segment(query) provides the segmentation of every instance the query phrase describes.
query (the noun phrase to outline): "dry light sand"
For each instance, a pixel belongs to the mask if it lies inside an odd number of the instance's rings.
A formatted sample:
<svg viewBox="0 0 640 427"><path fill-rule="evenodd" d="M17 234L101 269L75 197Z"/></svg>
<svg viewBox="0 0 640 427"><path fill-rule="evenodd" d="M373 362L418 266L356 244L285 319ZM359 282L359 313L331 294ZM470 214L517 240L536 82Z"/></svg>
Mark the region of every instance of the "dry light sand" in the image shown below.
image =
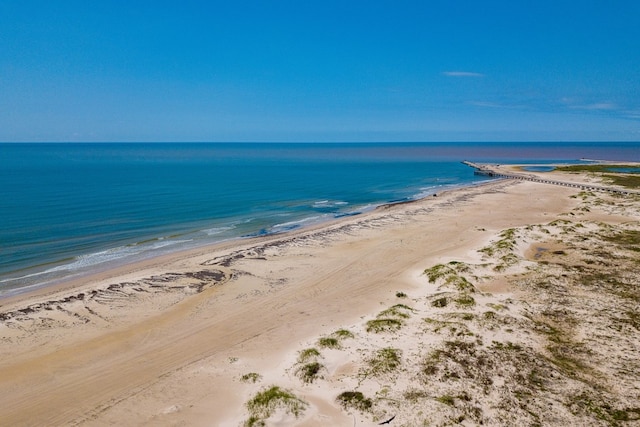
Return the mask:
<svg viewBox="0 0 640 427"><path fill-rule="evenodd" d="M372 426L387 421L389 426L454 425L636 425L640 416L640 318L639 309L640 197L587 193L574 188L507 180L443 193L417 202L384 207L370 213L295 233L201 249L111 271L60 286L0 301L0 425L299 426Z"/></svg>

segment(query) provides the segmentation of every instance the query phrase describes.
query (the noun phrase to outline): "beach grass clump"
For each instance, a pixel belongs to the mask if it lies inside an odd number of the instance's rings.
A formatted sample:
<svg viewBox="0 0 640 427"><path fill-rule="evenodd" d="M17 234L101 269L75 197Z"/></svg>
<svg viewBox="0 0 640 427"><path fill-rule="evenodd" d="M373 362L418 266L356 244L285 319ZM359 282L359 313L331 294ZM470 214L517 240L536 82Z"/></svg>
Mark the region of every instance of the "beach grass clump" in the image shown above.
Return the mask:
<svg viewBox="0 0 640 427"><path fill-rule="evenodd" d="M294 415L297 418L307 409L308 403L297 397L290 391L276 386L272 386L259 392L245 404L250 414L250 418L245 422L245 426L261 426L265 425L265 420L272 416L275 411L280 408L284 409L286 413Z"/></svg>
<svg viewBox="0 0 640 427"><path fill-rule="evenodd" d="M461 313L460 316L461 319L466 321L470 321L475 319L475 315L470 313Z"/></svg>
<svg viewBox="0 0 640 427"><path fill-rule="evenodd" d="M447 264L457 272L460 273L470 272L471 270L469 264L463 262L457 261L451 261Z"/></svg>
<svg viewBox="0 0 640 427"><path fill-rule="evenodd" d="M453 287L459 291L475 292L475 287L464 277L459 275L459 273L470 271L470 267L465 263L455 261L451 261L448 265L438 264L424 271L424 273L427 277L430 283L434 283L439 280L444 280L444 284L447 286Z"/></svg>
<svg viewBox="0 0 640 427"><path fill-rule="evenodd" d="M431 302L431 305L434 307L439 308L443 308L447 306L449 302L449 299L446 297L440 297L442 298L438 298Z"/></svg>
<svg viewBox="0 0 640 427"><path fill-rule="evenodd" d="M446 265L442 264L438 264L425 270L424 273L427 277L430 283L435 283L438 279L443 278L451 274L455 274L455 271L450 267Z"/></svg>
<svg viewBox="0 0 640 427"><path fill-rule="evenodd" d="M425 399L429 397L428 393L423 390L413 388L406 390L403 394L403 398L407 401L414 404L421 400Z"/></svg>
<svg viewBox="0 0 640 427"><path fill-rule="evenodd" d="M487 306L494 309L494 310L499 311L507 310L509 309L508 306L507 306L503 304L491 303L487 303L486 306Z"/></svg>
<svg viewBox="0 0 640 427"><path fill-rule="evenodd" d="M497 315L496 312L489 310L490 311L486 311L482 314L482 318L485 320L495 320L497 319Z"/></svg>
<svg viewBox="0 0 640 427"><path fill-rule="evenodd" d="M311 384L317 379L321 379L322 377L321 372L327 369L319 360L323 357L317 349L312 347L299 351L298 357L294 373L304 384Z"/></svg>
<svg viewBox="0 0 640 427"><path fill-rule="evenodd" d="M517 233L516 229L511 228L502 231L499 235L499 240L479 250L479 252L491 257L497 254L509 252L514 250L516 246L516 241Z"/></svg>
<svg viewBox="0 0 640 427"><path fill-rule="evenodd" d="M323 348L332 349L342 349L342 341L346 339L350 339L354 338L354 334L350 331L346 329L340 329L333 332L330 336L326 337L319 338L317 343L319 347Z"/></svg>
<svg viewBox="0 0 640 427"><path fill-rule="evenodd" d="M378 318L371 320L367 321L366 326L366 331L369 332L380 333L387 332L391 332L400 330L404 325L404 321L394 318Z"/></svg>
<svg viewBox="0 0 640 427"><path fill-rule="evenodd" d="M475 381L479 384L491 384L485 380L491 376L492 362L488 356L478 351L478 345L476 342L460 340L445 341L442 347L433 350L419 362L419 379L423 384L427 385L431 383L435 380L440 381L458 381L461 379L471 379Z"/></svg>
<svg viewBox="0 0 640 427"><path fill-rule="evenodd" d="M368 412L372 410L373 404L372 400L364 396L362 392L356 391L345 391L337 396L336 400L339 405L345 410L354 409L361 412Z"/></svg>
<svg viewBox="0 0 640 427"><path fill-rule="evenodd" d="M422 319L428 326L428 330L435 332L433 333L438 333L444 328L448 326L450 322L443 321L431 318L424 318Z"/></svg>
<svg viewBox="0 0 640 427"><path fill-rule="evenodd" d="M431 351L423 360L421 364L420 371L423 376L423 380L434 375L438 372L442 359L443 351L439 349Z"/></svg>
<svg viewBox="0 0 640 427"><path fill-rule="evenodd" d="M398 349L388 347L377 350L367 361L369 368L368 374L369 373L375 376L382 374L393 372L401 366L401 359L402 351Z"/></svg>
<svg viewBox="0 0 640 427"><path fill-rule="evenodd" d="M341 339L350 339L354 338L354 334L350 331L346 329L339 329L331 334L331 336Z"/></svg>
<svg viewBox="0 0 640 427"><path fill-rule="evenodd" d="M245 427L264 427L267 425L266 424L264 420L252 415L245 421L244 426Z"/></svg>
<svg viewBox="0 0 640 427"><path fill-rule="evenodd" d="M446 405L453 406L455 406L455 399L453 396L449 395L442 395L436 398L437 401Z"/></svg>
<svg viewBox="0 0 640 427"><path fill-rule="evenodd" d="M463 323L455 321L443 321L430 318L423 318L424 322L428 325L431 331L435 333L439 333L445 328L451 335L458 336L463 336L474 335L471 331L468 326ZM464 318L464 320L471 320L475 317L472 315L469 317ZM463 313L456 313L456 315L462 316Z"/></svg>
<svg viewBox="0 0 640 427"><path fill-rule="evenodd" d="M381 312L376 316L379 318L394 318L407 319L411 317L411 313L415 313L414 309L406 305L402 304L397 304Z"/></svg>
<svg viewBox="0 0 640 427"><path fill-rule="evenodd" d="M494 350L515 351L520 351L522 350L522 346L518 344L513 343L509 341L505 342L505 343L493 340L491 345L490 348Z"/></svg>
<svg viewBox="0 0 640 427"><path fill-rule="evenodd" d="M319 362L315 361L316 362L312 362L299 365L296 369L295 374L304 384L309 384L313 383L317 379L323 379L321 372L327 368Z"/></svg>
<svg viewBox="0 0 640 427"><path fill-rule="evenodd" d="M503 272L508 268L512 266L517 264L520 260L520 258L516 255L512 253L510 253L500 257L500 263L495 266L494 267L494 271L499 272Z"/></svg>
<svg viewBox="0 0 640 427"><path fill-rule="evenodd" d="M248 383L255 383L262 379L262 376L259 374L254 372L250 372L241 376L240 380L243 382Z"/></svg>
<svg viewBox="0 0 640 427"><path fill-rule="evenodd" d="M298 363L305 363L320 357L321 355L319 351L315 348L311 347L313 348L310 348L304 349L299 352L298 359Z"/></svg>
<svg viewBox="0 0 640 427"><path fill-rule="evenodd" d="M323 348L336 349L340 349L341 345L339 339L335 337L322 337L318 339L318 346Z"/></svg>
<svg viewBox="0 0 640 427"><path fill-rule="evenodd" d="M447 285L452 286L461 292L475 292L476 290L474 286L468 280L463 277L454 274L446 278L445 283Z"/></svg>
<svg viewBox="0 0 640 427"><path fill-rule="evenodd" d="M548 223L547 225L555 227L560 227L565 225L572 224L572 222L568 220L564 219L557 219Z"/></svg>

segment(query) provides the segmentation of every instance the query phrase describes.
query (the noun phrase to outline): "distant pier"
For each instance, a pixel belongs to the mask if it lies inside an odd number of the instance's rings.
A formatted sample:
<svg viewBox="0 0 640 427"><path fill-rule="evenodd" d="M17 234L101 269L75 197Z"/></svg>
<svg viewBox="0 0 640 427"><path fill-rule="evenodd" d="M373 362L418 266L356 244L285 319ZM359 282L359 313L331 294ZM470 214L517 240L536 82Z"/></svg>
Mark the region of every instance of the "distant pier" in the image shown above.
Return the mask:
<svg viewBox="0 0 640 427"><path fill-rule="evenodd" d="M463 161L462 163L466 165L475 169L474 174L478 175L482 175L494 177L500 175L495 172L496 171L491 170L488 166L483 165L474 163L469 161Z"/></svg>
<svg viewBox="0 0 640 427"><path fill-rule="evenodd" d="M468 161L463 161L462 163L475 169L474 174L479 175L507 179L524 180L533 182L577 188L583 190L603 192L625 195L640 194L640 192L605 186L600 186L588 184L554 180L544 179L534 175L514 173L507 173L498 171L489 165L483 164L479 164Z"/></svg>

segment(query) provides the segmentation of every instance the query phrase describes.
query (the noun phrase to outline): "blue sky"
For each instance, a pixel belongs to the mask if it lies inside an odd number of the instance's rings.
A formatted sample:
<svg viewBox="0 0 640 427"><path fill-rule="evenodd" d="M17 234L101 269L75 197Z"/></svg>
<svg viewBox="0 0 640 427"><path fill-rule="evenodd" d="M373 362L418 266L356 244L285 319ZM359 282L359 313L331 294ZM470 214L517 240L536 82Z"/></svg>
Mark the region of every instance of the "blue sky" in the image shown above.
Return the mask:
<svg viewBox="0 0 640 427"><path fill-rule="evenodd" d="M278 1L59 1L1 0L0 5L0 141L486 141L585 140L612 141L640 140L640 0L528 1L347 1Z"/></svg>

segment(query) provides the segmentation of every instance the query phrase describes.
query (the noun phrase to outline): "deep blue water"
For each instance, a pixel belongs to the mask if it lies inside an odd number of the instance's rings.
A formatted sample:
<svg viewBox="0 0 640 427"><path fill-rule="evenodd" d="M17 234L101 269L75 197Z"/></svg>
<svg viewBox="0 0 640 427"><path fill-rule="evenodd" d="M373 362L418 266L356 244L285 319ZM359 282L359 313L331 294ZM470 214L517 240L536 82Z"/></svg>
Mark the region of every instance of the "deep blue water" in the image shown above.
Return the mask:
<svg viewBox="0 0 640 427"><path fill-rule="evenodd" d="M464 143L350 144L76 144L51 144L0 144L0 295L30 286L37 286L77 274L168 252L222 240L284 231L339 216L356 214L383 203L416 198L454 186L467 185L483 179L459 161L528 162L575 160L581 158L640 160L640 143L595 144L591 143L549 144Z"/></svg>

